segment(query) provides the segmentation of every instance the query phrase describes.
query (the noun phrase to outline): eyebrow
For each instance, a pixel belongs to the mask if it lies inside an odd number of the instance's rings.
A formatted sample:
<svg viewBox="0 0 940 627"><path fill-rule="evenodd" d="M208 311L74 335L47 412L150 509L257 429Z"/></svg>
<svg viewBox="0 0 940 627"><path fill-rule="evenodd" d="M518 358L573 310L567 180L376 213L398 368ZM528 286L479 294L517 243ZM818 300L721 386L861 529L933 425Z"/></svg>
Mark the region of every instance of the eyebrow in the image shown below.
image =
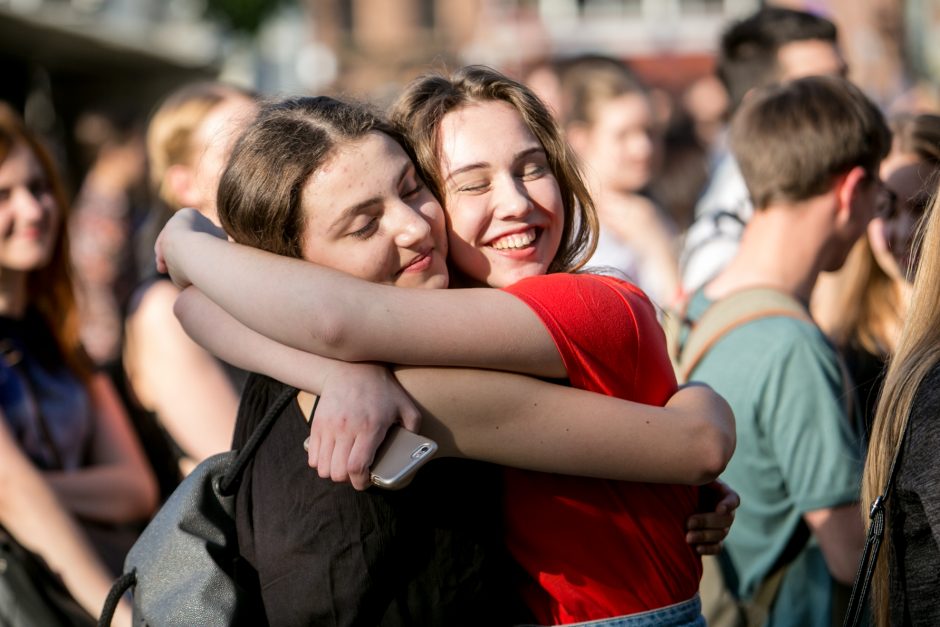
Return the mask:
<svg viewBox="0 0 940 627"><path fill-rule="evenodd" d="M448 181L459 175L466 172L487 167L490 163L481 161L462 166L450 172L447 177ZM512 162L514 163L524 158L537 153L547 154L544 148L540 144L523 150L513 156Z"/></svg>
<svg viewBox="0 0 940 627"><path fill-rule="evenodd" d="M330 230L335 230L338 226L364 211L367 207L380 203L382 199L380 196L374 196L358 203L345 209L341 213L330 227ZM407 177L413 165L410 161L406 161L401 170L398 176L396 184L400 186L402 181Z"/></svg>

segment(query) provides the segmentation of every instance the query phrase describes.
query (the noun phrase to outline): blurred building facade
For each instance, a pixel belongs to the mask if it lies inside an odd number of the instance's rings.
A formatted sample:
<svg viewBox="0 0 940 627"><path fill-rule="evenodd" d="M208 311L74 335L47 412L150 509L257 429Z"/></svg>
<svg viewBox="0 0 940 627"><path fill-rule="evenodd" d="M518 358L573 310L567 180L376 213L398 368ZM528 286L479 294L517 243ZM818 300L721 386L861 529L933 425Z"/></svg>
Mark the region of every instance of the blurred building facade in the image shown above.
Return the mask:
<svg viewBox="0 0 940 627"><path fill-rule="evenodd" d="M125 103L144 111L176 84L196 78L219 77L269 93L341 93L382 100L392 97L402 83L432 65L486 63L518 76L539 60L588 52L609 54L626 60L653 85L676 92L711 70L719 34L727 24L767 3L751 0L0 0L0 97L23 109L36 128L69 127L76 112L104 102L115 108ZM777 0L773 2L826 14L838 23L854 79L885 106L922 78L930 91L940 78L940 48L929 44L940 25L940 0ZM254 7L256 23L249 31L230 28L210 9L229 6L239 10Z"/></svg>

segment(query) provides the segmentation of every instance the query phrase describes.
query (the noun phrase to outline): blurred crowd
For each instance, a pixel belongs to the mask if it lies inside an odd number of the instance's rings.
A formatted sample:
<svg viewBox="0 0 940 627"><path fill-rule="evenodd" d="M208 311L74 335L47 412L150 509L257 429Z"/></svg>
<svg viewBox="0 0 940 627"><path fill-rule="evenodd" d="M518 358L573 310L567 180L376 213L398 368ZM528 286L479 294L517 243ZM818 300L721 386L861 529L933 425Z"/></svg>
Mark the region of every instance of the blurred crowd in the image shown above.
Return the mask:
<svg viewBox="0 0 940 627"><path fill-rule="evenodd" d="M765 613L768 625L829 625L843 609L863 545L865 500L880 494L895 450L903 440L898 414L921 416L920 430L937 430L923 414L935 400L915 384L935 380L916 363L931 365L940 346L918 352L914 344L936 342L928 327L940 327L917 267L937 267L933 247L918 254L917 236L931 212L940 179L940 110L898 95L898 104L882 112L853 89L834 24L821 17L787 9L766 8L726 27L720 42L715 74L702 77L677 96L645 83L626 61L598 54L544 60L516 78L545 102L580 168L599 223L596 248L581 270L627 280L646 293L664 322L672 315L694 327L713 303L754 287L777 289L802 305L806 315L738 327L715 338L685 376L708 384L729 402L737 420L737 449L722 478L742 499L719 562L734 596L746 600L760 596L776 574ZM219 82L185 84L131 123L98 111L83 114L74 130L91 164L70 201L54 154L9 105L0 106L0 528L43 559L88 613L96 615L129 547L160 505L195 465L215 453L231 449L246 372L221 360L187 335L173 311L182 289L154 264L154 244L168 218L189 207L221 227L216 205L220 179L238 138L269 102L255 92ZM940 616L923 590L904 589L905 567L940 585L939 494L917 497L920 484L901 464L904 514L889 532L890 573L882 560L874 620L928 625ZM932 548L917 555L907 533L915 518L934 531ZM827 119L851 110L860 128L841 128ZM798 81L819 76L839 77L836 87ZM912 305L922 310L918 328L907 328ZM902 398L902 368L915 379ZM830 91L845 99L833 114ZM129 625L129 606L124 603L118 618ZM835 208L821 219L823 197ZM771 91L792 83L791 92Z"/></svg>

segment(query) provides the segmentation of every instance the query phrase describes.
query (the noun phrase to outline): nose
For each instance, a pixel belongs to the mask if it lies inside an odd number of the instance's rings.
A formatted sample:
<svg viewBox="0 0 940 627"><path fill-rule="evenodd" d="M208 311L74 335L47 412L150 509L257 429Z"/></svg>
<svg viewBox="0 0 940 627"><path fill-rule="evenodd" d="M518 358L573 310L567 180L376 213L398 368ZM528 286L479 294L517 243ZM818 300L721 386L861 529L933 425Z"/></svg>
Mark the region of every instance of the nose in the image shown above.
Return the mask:
<svg viewBox="0 0 940 627"><path fill-rule="evenodd" d="M494 180L492 198L494 217L501 220L510 220L522 218L532 210L533 204L524 182L511 176L507 176Z"/></svg>
<svg viewBox="0 0 940 627"><path fill-rule="evenodd" d="M405 202L396 203L394 219L395 223L394 240L397 246L401 248L413 248L427 240L431 231L431 226L426 216Z"/></svg>
<svg viewBox="0 0 940 627"><path fill-rule="evenodd" d="M46 210L38 196L30 189L26 187L18 187L14 192L14 205L21 219L25 219L31 222L37 222L45 218Z"/></svg>

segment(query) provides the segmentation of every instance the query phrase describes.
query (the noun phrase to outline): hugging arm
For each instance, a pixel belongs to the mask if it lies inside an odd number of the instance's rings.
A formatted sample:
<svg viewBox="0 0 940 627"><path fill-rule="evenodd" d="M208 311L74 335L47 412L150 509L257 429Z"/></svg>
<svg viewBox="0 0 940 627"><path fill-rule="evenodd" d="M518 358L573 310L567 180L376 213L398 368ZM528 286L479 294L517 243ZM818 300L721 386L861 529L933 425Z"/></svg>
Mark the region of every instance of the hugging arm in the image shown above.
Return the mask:
<svg viewBox="0 0 940 627"><path fill-rule="evenodd" d="M568 375L553 340L537 315L524 302L501 290L487 288L448 290L409 289L372 283L305 261L283 257L224 240L224 234L193 210L183 210L172 216L157 243L158 262L169 270L177 285L194 285L244 325L284 345L342 361L374 361L418 365L490 368L557 379Z"/></svg>
<svg viewBox="0 0 940 627"><path fill-rule="evenodd" d="M707 386L691 386L680 391L663 407L645 405L510 373L459 368L397 367L395 375L422 411L421 431L439 442L442 455L459 456L527 469L624 480L697 484L709 482L721 472L731 455L735 441L733 416L727 403ZM331 377L329 372L336 362L280 345L243 326L198 291L186 289L177 306L185 329L201 344L224 359L250 370L262 372L292 385L317 393L324 392L323 386L348 382L344 377ZM341 480L353 475L359 488L368 484L365 470L371 462L371 453L366 460L353 458L348 466L318 464L319 474ZM357 417L336 406L342 431ZM333 419L324 409L327 393L317 411L316 422ZM323 448L312 444L311 451Z"/></svg>

